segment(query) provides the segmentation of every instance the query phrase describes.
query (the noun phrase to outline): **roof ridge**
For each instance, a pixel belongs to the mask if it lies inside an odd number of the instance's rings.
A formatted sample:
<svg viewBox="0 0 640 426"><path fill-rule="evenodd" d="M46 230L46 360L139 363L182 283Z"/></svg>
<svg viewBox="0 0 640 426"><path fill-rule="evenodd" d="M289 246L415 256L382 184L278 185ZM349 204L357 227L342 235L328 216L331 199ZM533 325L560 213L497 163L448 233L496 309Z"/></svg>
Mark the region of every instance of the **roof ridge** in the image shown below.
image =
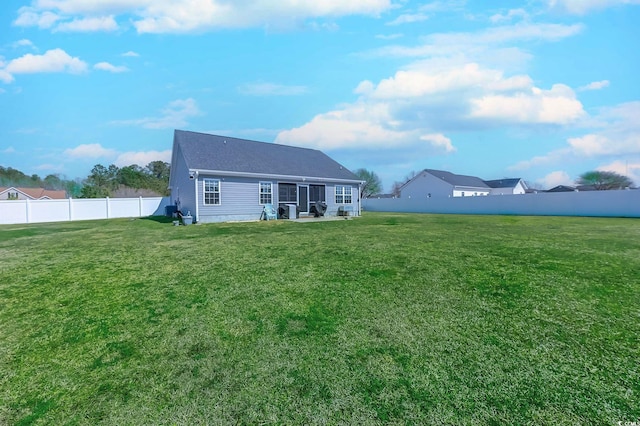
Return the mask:
<svg viewBox="0 0 640 426"><path fill-rule="evenodd" d="M307 150L311 151L322 152L321 150L314 148L310 148L273 142L262 141L231 136L209 133L194 131L187 130L175 129L175 132L192 133L200 135L225 139L232 139L238 141L255 143L272 145L285 147L291 149L296 149Z"/></svg>

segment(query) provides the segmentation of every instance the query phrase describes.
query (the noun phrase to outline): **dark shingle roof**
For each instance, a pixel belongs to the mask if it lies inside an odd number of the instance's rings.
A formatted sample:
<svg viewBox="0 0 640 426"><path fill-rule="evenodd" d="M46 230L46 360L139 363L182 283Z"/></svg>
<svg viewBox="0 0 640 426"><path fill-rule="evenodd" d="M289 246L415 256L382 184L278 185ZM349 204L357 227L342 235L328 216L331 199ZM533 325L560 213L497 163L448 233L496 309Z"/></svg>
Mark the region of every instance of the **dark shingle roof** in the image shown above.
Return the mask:
<svg viewBox="0 0 640 426"><path fill-rule="evenodd" d="M558 185L546 191L547 192L572 192L577 190L575 187L566 185Z"/></svg>
<svg viewBox="0 0 640 426"><path fill-rule="evenodd" d="M340 179L359 181L358 177L322 152L318 150L283 145L180 130L175 130L174 141L180 148L189 169L244 173Z"/></svg>
<svg viewBox="0 0 640 426"><path fill-rule="evenodd" d="M475 187L482 188L488 188L484 181L477 177L471 176L453 174L453 173L445 171L430 169L425 169L424 171L443 180L448 183L455 186Z"/></svg>
<svg viewBox="0 0 640 426"><path fill-rule="evenodd" d="M489 187L494 188L513 188L522 180L519 178L508 178L506 179L500 179L494 180L484 181Z"/></svg>

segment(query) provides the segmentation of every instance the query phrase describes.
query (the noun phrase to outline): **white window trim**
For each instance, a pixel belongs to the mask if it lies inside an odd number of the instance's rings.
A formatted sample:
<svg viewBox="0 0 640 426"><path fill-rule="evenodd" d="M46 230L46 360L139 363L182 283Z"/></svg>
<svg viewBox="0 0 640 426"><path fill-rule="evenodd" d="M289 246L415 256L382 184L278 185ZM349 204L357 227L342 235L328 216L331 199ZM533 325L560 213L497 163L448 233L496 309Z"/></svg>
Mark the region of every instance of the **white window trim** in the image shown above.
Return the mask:
<svg viewBox="0 0 640 426"><path fill-rule="evenodd" d="M273 182L269 181L259 181L258 190L258 197L259 205L272 204L273 204ZM268 184L270 188L269 194L271 199L271 203L262 203L261 199L263 194L261 190L262 190L262 185L264 184Z"/></svg>
<svg viewBox="0 0 640 426"><path fill-rule="evenodd" d="M336 185L334 189L334 193L335 199L336 204L353 204L353 187L349 185ZM338 194L338 188L343 188L343 189L342 193ZM342 201L338 202L338 196L342 196ZM350 201L346 203L345 199L348 195Z"/></svg>
<svg viewBox="0 0 640 426"><path fill-rule="evenodd" d="M221 192L221 181L220 179L212 178L204 178L202 179L203 185L203 205L206 206L218 206L222 204L221 201L222 201ZM218 194L218 203L207 203L206 199L206 195L208 191L206 191L206 185L207 181L217 181L217 185L218 189L217 194ZM215 191L209 191L211 193L216 193Z"/></svg>

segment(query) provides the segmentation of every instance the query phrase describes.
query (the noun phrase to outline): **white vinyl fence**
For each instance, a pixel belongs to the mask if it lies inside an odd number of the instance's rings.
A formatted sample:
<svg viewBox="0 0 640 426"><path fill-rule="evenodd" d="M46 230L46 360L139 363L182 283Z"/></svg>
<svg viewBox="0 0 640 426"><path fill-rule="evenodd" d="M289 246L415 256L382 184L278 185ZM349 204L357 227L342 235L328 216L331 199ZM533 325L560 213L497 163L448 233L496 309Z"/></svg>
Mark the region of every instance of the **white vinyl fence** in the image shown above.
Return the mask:
<svg viewBox="0 0 640 426"><path fill-rule="evenodd" d="M640 217L640 190L613 190L607 191L567 192L557 193L537 193L514 195L496 195L471 197L431 198L398 198L362 199L362 206L365 211L398 212L429 213L517 215L572 216L615 217Z"/></svg>
<svg viewBox="0 0 640 426"><path fill-rule="evenodd" d="M143 198L134 198L70 199L58 200L6 200L0 201L0 224L18 224L103 219L152 216L165 214L165 208L169 203L169 197L157 197Z"/></svg>

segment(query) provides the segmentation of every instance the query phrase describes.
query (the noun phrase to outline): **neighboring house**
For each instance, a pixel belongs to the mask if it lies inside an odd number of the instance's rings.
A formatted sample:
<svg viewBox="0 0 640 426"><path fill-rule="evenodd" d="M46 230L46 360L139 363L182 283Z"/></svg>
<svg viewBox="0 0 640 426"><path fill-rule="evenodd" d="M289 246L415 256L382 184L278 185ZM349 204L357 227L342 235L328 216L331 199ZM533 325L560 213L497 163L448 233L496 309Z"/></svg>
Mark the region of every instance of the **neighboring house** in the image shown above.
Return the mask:
<svg viewBox="0 0 640 426"><path fill-rule="evenodd" d="M552 188L546 191L547 192L572 192L589 191L593 191L597 190L594 185L579 185L574 187L574 186L563 185L559 185L557 186Z"/></svg>
<svg viewBox="0 0 640 426"><path fill-rule="evenodd" d="M0 200L36 200L59 199L67 199L67 194L65 190L48 190L41 188L34 188L0 187Z"/></svg>
<svg viewBox="0 0 640 426"><path fill-rule="evenodd" d="M484 181L491 189L491 195L521 194L525 194L529 188L527 186L525 182L520 178L507 178L503 179Z"/></svg>
<svg viewBox="0 0 640 426"><path fill-rule="evenodd" d="M265 204L271 204L289 212L289 205L295 205L300 215L309 214L315 202L324 202L327 206L326 215L336 215L340 207L355 215L360 215L359 193L361 180L351 172L320 151L311 149L261 142L180 130L176 130L174 136L170 176L171 202L184 214L190 213L198 222L216 222L236 220L256 220L260 218Z"/></svg>
<svg viewBox="0 0 640 426"><path fill-rule="evenodd" d="M484 181L479 178L471 176L459 175L445 171L429 169L424 169L411 179L399 188L401 198L420 198L443 197L485 196L491 194L491 188Z"/></svg>
<svg viewBox="0 0 640 426"><path fill-rule="evenodd" d="M559 185L557 186L552 188L546 191L547 192L573 192L578 190L576 188L572 186L563 185Z"/></svg>

